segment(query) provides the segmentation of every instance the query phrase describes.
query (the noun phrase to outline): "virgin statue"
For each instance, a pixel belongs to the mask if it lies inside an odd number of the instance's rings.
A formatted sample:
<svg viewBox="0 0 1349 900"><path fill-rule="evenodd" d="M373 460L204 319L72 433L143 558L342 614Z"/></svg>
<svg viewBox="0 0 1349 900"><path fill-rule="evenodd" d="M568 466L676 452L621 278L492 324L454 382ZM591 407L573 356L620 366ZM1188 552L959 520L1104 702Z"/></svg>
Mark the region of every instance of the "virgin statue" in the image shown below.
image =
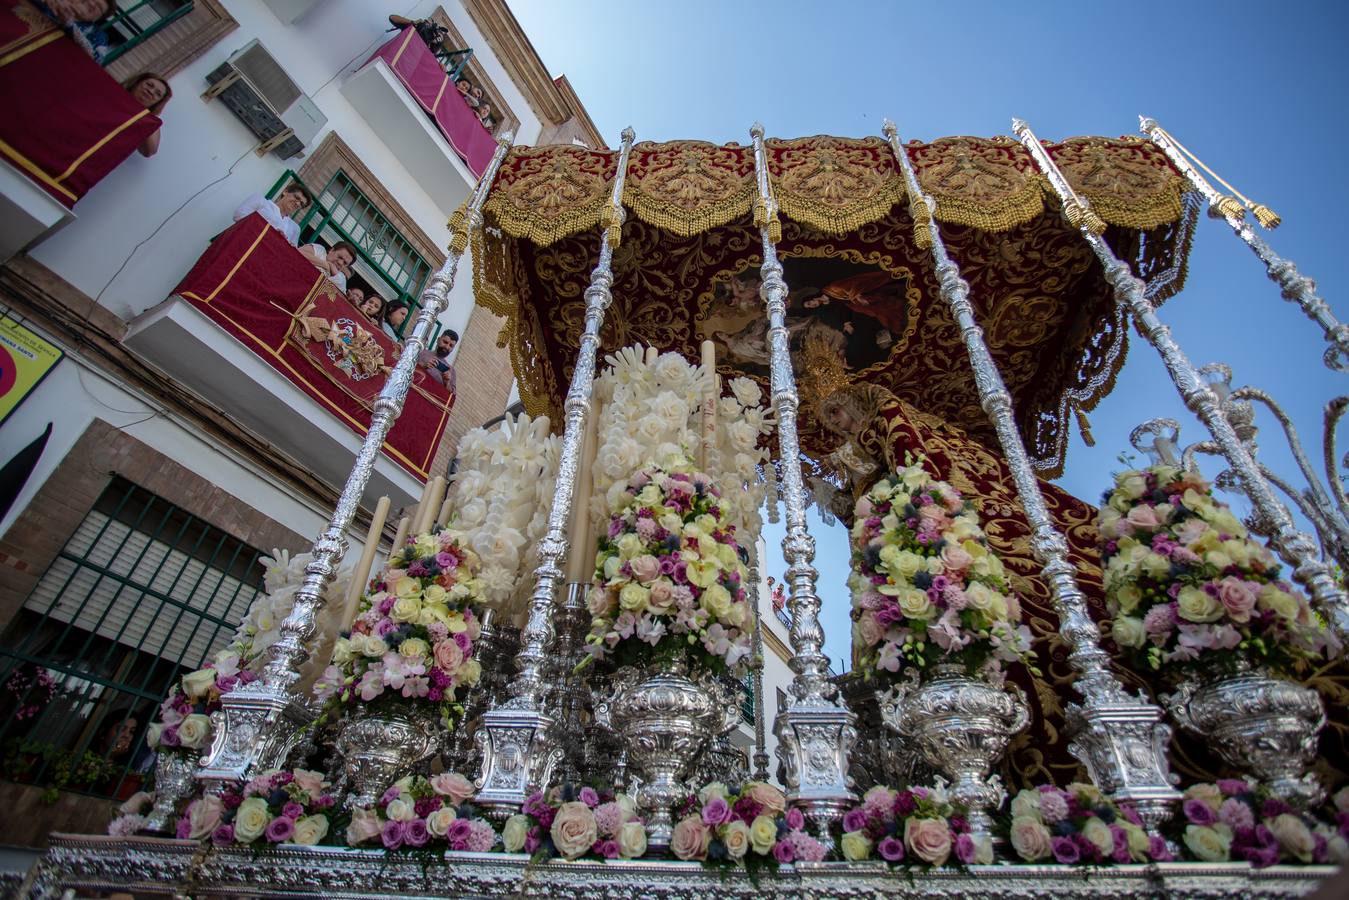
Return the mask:
<svg viewBox="0 0 1349 900"><path fill-rule="evenodd" d="M1032 715L1032 726L1014 740L1008 752L1009 778L1013 785L1050 782L1061 785L1085 774L1068 751L1063 705L1076 698L1070 689L1076 676L1067 660L1068 649L1058 632L1058 619L1030 543L1031 529L1015 489L1010 469L1002 456L943 420L924 413L878 385L856 384L833 390L819 404L820 417L829 430L844 439L827 461L850 486L854 497L862 495L881 476L904 467L907 455L922 456L931 475L952 485L977 507L991 549L1001 556L1020 601L1024 622L1034 634L1033 652L1040 675L1032 675L1020 666L1009 667L1009 677L1024 689ZM1105 606L1095 508L1052 484L1040 480L1040 489L1056 529L1065 536L1078 585L1085 595L1093 618L1103 625ZM1332 720L1322 739L1322 758L1332 760L1332 768L1343 768L1345 724L1343 720L1344 677L1319 673L1314 685L1322 690ZM1187 780L1212 779L1216 762L1198 743L1177 730L1172 742L1172 768ZM1116 674L1132 692L1142 686L1155 697L1159 686L1117 666ZM1115 653L1106 625L1104 639L1107 651ZM1342 777L1335 773L1325 780L1330 784Z"/></svg>

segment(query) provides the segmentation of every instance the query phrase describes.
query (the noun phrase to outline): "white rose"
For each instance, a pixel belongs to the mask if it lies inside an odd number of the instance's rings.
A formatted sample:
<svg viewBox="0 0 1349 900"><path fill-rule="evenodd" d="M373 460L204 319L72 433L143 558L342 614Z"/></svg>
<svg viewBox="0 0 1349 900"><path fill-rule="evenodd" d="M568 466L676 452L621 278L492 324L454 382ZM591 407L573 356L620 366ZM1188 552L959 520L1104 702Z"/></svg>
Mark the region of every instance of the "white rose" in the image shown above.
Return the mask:
<svg viewBox="0 0 1349 900"><path fill-rule="evenodd" d="M300 817L296 822L292 839L293 843L312 846L317 844L327 835L329 828L329 823L326 816L319 814Z"/></svg>
<svg viewBox="0 0 1349 900"><path fill-rule="evenodd" d="M251 797L244 800L236 811L234 823L236 841L243 843L250 843L262 835L271 819L265 799L260 797Z"/></svg>
<svg viewBox="0 0 1349 900"><path fill-rule="evenodd" d="M216 676L214 669L205 668L190 673L182 677L182 690L190 698L195 700L203 698L215 684Z"/></svg>
<svg viewBox="0 0 1349 900"><path fill-rule="evenodd" d="M645 854L647 847L647 838L644 825L640 822L634 821L628 821L620 827L617 838L619 845L620 855L624 858L636 858Z"/></svg>
<svg viewBox="0 0 1349 900"><path fill-rule="evenodd" d="M737 377L728 382L735 399L744 407L754 407L758 406L762 398L762 393L758 384L749 378Z"/></svg>
<svg viewBox="0 0 1349 900"><path fill-rule="evenodd" d="M1142 647L1147 639L1147 633L1142 620L1136 617L1121 615L1113 620L1111 633L1117 646L1128 648L1135 648Z"/></svg>
<svg viewBox="0 0 1349 900"><path fill-rule="evenodd" d="M530 826L528 817L521 814L515 814L508 819L502 829L502 838L505 851L511 853L519 852L524 846Z"/></svg>
<svg viewBox="0 0 1349 900"><path fill-rule="evenodd" d="M437 838L444 838L450 826L458 816L452 807L443 807L427 817L426 822L428 832Z"/></svg>
<svg viewBox="0 0 1349 900"><path fill-rule="evenodd" d="M388 819L396 821L410 821L416 817L413 801L401 796L388 803L385 812Z"/></svg>
<svg viewBox="0 0 1349 900"><path fill-rule="evenodd" d="M210 735L211 723L208 716L194 713L187 716L178 726L178 734L181 746L194 750L202 748Z"/></svg>

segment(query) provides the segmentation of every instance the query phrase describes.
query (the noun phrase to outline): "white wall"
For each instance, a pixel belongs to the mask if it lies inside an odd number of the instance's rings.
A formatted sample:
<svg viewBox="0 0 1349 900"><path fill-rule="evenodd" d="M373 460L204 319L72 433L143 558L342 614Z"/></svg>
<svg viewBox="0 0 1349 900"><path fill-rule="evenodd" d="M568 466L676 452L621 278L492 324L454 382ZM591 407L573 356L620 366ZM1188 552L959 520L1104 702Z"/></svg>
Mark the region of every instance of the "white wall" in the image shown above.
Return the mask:
<svg viewBox="0 0 1349 900"><path fill-rule="evenodd" d="M336 130L424 232L442 247L448 244L447 217L398 161L398 134L376 134L340 93L341 83L393 34L386 32L388 14L396 12L414 17L429 14L435 5L425 0L413 6L381 0L323 0L291 26L283 25L260 0L240 0L224 3L240 27L171 79L174 97L165 110L160 151L148 160L135 154L84 197L77 208L77 220L37 246L31 255L125 320L163 301L205 248L209 239L230 225L233 209L250 193L267 190L287 167L298 168L302 160L281 161L272 154L259 158L254 154L255 138L222 103L201 101L206 74L249 41L257 38L328 117L327 130ZM517 115L524 119L523 136L532 140L540 131L539 123L458 3L446 8L457 27L474 41L475 58L487 69ZM463 333L473 306L470 267L464 264L443 323ZM459 177L447 161L446 177Z"/></svg>

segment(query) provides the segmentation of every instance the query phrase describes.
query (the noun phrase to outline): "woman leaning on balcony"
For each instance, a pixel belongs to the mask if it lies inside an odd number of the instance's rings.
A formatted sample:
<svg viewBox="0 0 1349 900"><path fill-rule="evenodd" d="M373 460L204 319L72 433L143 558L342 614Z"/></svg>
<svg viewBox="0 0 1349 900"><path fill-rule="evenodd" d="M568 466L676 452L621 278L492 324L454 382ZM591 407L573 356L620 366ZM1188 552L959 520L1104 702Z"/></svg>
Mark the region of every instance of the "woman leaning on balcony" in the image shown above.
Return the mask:
<svg viewBox="0 0 1349 900"><path fill-rule="evenodd" d="M124 82L123 86L132 96L139 103L153 115L161 116L164 108L172 97L172 90L164 77L152 72L143 72ZM142 156L151 158L159 149L161 129L156 129L143 140L138 149Z"/></svg>

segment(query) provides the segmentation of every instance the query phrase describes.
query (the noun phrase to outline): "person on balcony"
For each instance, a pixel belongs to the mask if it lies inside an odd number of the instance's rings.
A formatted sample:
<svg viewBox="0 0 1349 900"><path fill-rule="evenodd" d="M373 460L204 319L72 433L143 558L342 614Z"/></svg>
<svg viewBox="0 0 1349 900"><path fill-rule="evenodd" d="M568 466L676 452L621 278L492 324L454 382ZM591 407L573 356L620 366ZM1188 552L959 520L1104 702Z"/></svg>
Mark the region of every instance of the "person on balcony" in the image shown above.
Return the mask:
<svg viewBox="0 0 1349 900"><path fill-rule="evenodd" d="M310 202L310 195L304 187L297 183L291 183L285 187L275 202L256 193L247 198L235 212L233 217L236 222L255 212L281 233L292 246L297 246L300 234L300 226L293 218L294 214L306 208Z"/></svg>
<svg viewBox="0 0 1349 900"><path fill-rule="evenodd" d="M473 86L471 82L466 78L461 77L456 83L456 89L461 97L468 105L472 106L471 97L471 93Z"/></svg>
<svg viewBox="0 0 1349 900"><path fill-rule="evenodd" d="M172 97L172 91L166 79L162 76L152 72L143 72L124 82L123 86L132 96L139 103L155 116L162 116L162 111ZM154 155L159 148L161 129L157 129L145 138L138 148L141 155L148 158Z"/></svg>
<svg viewBox="0 0 1349 900"><path fill-rule="evenodd" d="M114 0L32 0L32 5L41 13L54 22L86 52L97 61L101 61L108 48L108 39L100 21L111 13Z"/></svg>
<svg viewBox="0 0 1349 900"><path fill-rule="evenodd" d="M485 101L482 88L474 84L470 89L469 93L464 98L466 103L472 108L477 108Z"/></svg>
<svg viewBox="0 0 1349 900"><path fill-rule="evenodd" d="M299 251L308 259L344 294L346 293L346 281L357 254L355 248L346 241L338 241L331 248L325 249L321 244L313 243L298 247Z"/></svg>
<svg viewBox="0 0 1349 900"><path fill-rule="evenodd" d="M408 315L409 310L407 305L400 302L389 303L385 311L383 329L386 334L401 347L402 338L397 330L402 326Z"/></svg>
<svg viewBox="0 0 1349 900"><path fill-rule="evenodd" d="M349 286L346 292L346 297L353 307L360 311L366 295L364 289L358 286Z"/></svg>
<svg viewBox="0 0 1349 900"><path fill-rule="evenodd" d="M492 108L490 103L484 102L476 110L477 115L482 125L490 131L494 123L492 116Z"/></svg>
<svg viewBox="0 0 1349 900"><path fill-rule="evenodd" d="M373 323L381 324L385 305L385 301L378 293L370 292L357 306L360 313Z"/></svg>
<svg viewBox="0 0 1349 900"><path fill-rule="evenodd" d="M434 351L423 350L418 356L418 365L425 370L430 377L445 386L452 394L456 391L456 375L453 365L448 362L448 358L457 344L459 336L453 329L445 329L438 338Z"/></svg>

